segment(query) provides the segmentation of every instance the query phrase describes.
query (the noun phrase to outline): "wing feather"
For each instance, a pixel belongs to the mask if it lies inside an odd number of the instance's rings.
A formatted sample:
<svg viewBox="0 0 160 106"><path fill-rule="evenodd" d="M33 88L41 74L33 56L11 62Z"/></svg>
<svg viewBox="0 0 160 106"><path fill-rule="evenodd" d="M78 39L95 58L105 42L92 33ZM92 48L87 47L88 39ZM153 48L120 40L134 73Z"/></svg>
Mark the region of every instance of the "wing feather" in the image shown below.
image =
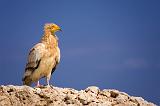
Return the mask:
<svg viewBox="0 0 160 106"><path fill-rule="evenodd" d="M41 43L39 43L35 45L30 51L28 56L28 60L26 66L24 76L22 80L23 80L23 84L28 85L30 85L31 84L33 79L31 78L34 73L33 72L37 69L39 69L40 64L42 67L41 63L42 61L45 66L43 70L45 71L44 73L43 71L44 77L46 73L48 73L52 74L55 70L60 60L60 51L58 47L55 47L51 48L45 44Z"/></svg>
<svg viewBox="0 0 160 106"><path fill-rule="evenodd" d="M56 69L60 61L60 50L57 46L56 51L57 49L56 56L54 62L54 67L52 69L51 74L53 74L53 73Z"/></svg>
<svg viewBox="0 0 160 106"><path fill-rule="evenodd" d="M26 66L24 75L22 79L24 82L24 84L29 85L30 85L31 82L30 75L38 68L41 61L41 59L44 55L46 50L45 49L45 45L43 43L39 43L35 45L30 51L28 56L28 60Z"/></svg>
<svg viewBox="0 0 160 106"><path fill-rule="evenodd" d="M43 56L45 52L45 45L43 43L39 43L37 44L31 49L28 57L28 61L26 65L25 71L27 71L29 69L34 69L31 71L33 71L38 68L40 62L42 57L43 57Z"/></svg>

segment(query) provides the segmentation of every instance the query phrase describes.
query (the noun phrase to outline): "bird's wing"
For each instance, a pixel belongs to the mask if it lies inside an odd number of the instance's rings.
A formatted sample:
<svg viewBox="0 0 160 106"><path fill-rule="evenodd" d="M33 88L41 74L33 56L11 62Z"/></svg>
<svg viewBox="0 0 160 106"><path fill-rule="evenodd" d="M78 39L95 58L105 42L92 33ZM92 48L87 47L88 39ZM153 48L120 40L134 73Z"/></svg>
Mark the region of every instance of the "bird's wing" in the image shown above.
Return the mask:
<svg viewBox="0 0 160 106"><path fill-rule="evenodd" d="M55 70L56 70L58 63L59 65L60 59L60 51L59 47L55 47L57 48L55 50L57 51L53 53L55 53L54 64L53 68L52 69L51 73L52 75Z"/></svg>
<svg viewBox="0 0 160 106"><path fill-rule="evenodd" d="M52 73L56 70L58 63L59 63L57 59L55 59L54 62L54 67L52 69L51 74L54 74Z"/></svg>
<svg viewBox="0 0 160 106"><path fill-rule="evenodd" d="M43 43L39 43L37 44L30 50L28 58L28 61L26 65L25 71L29 70L33 72L34 70L38 68L40 63L41 59L45 53L46 49L45 50L45 45Z"/></svg>

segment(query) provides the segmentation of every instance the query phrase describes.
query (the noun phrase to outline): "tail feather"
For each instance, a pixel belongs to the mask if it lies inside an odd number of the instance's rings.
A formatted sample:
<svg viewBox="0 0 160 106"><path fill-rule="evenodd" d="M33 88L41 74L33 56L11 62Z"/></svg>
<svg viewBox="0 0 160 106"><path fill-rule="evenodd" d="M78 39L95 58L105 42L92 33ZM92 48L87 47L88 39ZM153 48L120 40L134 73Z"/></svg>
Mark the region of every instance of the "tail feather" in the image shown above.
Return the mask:
<svg viewBox="0 0 160 106"><path fill-rule="evenodd" d="M31 78L28 76L27 76L22 79L23 83L23 85L25 85L30 86L32 82Z"/></svg>
<svg viewBox="0 0 160 106"><path fill-rule="evenodd" d="M27 85L30 86L32 82L31 77L30 77L32 73L30 70L26 70L24 74L24 75L23 79L22 77L23 85Z"/></svg>

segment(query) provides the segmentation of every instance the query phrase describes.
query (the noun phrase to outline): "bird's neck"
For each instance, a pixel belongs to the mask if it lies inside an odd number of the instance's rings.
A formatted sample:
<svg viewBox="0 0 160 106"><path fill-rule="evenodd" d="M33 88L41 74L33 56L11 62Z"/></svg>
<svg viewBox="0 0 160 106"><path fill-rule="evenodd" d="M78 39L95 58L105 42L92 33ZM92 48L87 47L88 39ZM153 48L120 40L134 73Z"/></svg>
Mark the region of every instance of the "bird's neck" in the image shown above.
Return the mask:
<svg viewBox="0 0 160 106"><path fill-rule="evenodd" d="M49 32L45 32L42 38L41 37L41 42L47 44L47 45L58 46L58 37L53 33Z"/></svg>

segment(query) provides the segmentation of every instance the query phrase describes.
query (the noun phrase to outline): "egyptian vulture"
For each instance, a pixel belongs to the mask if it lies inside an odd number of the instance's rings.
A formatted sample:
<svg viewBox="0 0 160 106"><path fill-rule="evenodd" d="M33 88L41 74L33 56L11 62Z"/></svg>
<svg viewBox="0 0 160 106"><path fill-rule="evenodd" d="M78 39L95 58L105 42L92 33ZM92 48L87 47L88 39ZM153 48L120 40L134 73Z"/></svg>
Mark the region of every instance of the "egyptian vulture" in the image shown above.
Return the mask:
<svg viewBox="0 0 160 106"><path fill-rule="evenodd" d="M26 85L30 86L33 82L37 82L37 86L40 86L39 79L45 77L46 77L47 85L48 87L49 85L49 81L52 74L55 70L57 66L60 61L60 50L58 46L58 38L55 34L55 32L60 31L61 31L61 29L58 25L51 23L47 23L49 24L45 24L44 29L44 34L41 39L40 42L35 45L30 51L28 56L28 60L26 65L24 75L22 79L24 85Z"/></svg>

